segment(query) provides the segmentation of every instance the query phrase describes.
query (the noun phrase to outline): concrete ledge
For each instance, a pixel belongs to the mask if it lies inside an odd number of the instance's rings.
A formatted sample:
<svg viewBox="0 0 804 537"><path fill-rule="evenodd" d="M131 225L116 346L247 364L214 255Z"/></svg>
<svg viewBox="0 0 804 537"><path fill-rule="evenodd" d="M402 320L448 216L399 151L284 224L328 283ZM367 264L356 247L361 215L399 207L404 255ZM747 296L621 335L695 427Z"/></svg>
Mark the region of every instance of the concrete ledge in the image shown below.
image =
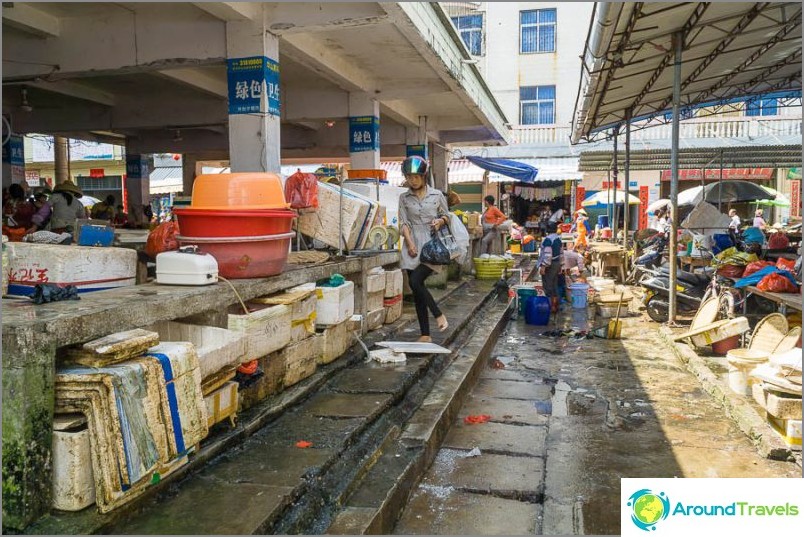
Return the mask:
<svg viewBox="0 0 804 537"><path fill-rule="evenodd" d="M658 330L661 337L674 353L699 380L704 390L712 396L716 402L722 405L726 413L753 442L762 456L772 460L791 461L795 460L793 453L753 405L753 401L747 401L745 397L733 392L726 382L718 377L707 365L705 361L699 356L685 343L673 341L674 333L667 327L663 326Z"/></svg>

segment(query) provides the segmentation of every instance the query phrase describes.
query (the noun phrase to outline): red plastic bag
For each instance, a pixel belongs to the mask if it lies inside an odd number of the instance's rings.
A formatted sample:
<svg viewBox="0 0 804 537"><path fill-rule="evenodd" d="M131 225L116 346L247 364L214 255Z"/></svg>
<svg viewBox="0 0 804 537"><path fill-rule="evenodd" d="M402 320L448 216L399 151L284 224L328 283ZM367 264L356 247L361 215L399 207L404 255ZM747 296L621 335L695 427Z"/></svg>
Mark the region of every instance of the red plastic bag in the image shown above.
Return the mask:
<svg viewBox="0 0 804 537"><path fill-rule="evenodd" d="M789 245L789 238L783 233L777 232L770 234L768 241L768 248L774 250L782 249L786 249Z"/></svg>
<svg viewBox="0 0 804 537"><path fill-rule="evenodd" d="M759 260L761 261L756 261L752 262L747 265L743 274L743 277L746 277L765 268L769 266L773 266L773 263L768 261L763 261Z"/></svg>
<svg viewBox="0 0 804 537"><path fill-rule="evenodd" d="M144 252L153 259L157 254L168 251L177 250L179 246L177 235L179 235L179 227L177 222L169 221L160 224L153 230L149 233Z"/></svg>
<svg viewBox="0 0 804 537"><path fill-rule="evenodd" d="M791 260L782 258L779 258L776 264L776 268L793 272L795 265L795 260Z"/></svg>
<svg viewBox="0 0 804 537"><path fill-rule="evenodd" d="M787 277L779 273L774 273L766 276L757 284L757 288L762 291L778 293L798 293L798 287L791 282Z"/></svg>
<svg viewBox="0 0 804 537"><path fill-rule="evenodd" d="M286 179L284 196L292 209L313 209L318 208L318 180L314 174L304 173L298 171Z"/></svg>
<svg viewBox="0 0 804 537"><path fill-rule="evenodd" d="M722 266L717 270L717 274L724 277L732 279L740 279L744 274L746 267L739 265L726 264Z"/></svg>

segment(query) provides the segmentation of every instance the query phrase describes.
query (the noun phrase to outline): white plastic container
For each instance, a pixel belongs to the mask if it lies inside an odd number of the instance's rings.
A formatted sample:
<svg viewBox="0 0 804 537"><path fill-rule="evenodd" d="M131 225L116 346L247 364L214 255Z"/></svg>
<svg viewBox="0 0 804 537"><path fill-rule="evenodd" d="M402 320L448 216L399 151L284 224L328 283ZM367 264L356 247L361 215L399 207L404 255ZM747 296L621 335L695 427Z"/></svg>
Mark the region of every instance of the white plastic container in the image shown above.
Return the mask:
<svg viewBox="0 0 804 537"><path fill-rule="evenodd" d="M53 508L65 511L78 511L96 503L96 494L90 448L90 436L86 418L81 415L68 414L54 416L52 445L53 463Z"/></svg>
<svg viewBox="0 0 804 537"><path fill-rule="evenodd" d="M749 330L749 324L746 317L738 317L738 318L719 321L710 325L708 329L699 334L691 336L692 343L697 347L704 347L736 335L739 335Z"/></svg>
<svg viewBox="0 0 804 537"><path fill-rule="evenodd" d="M135 285L136 281L137 251L127 248L54 245L20 242L9 242L5 244L8 250L9 294L27 296L32 295L35 286L40 283L51 283L63 286L75 285L81 293Z"/></svg>
<svg viewBox="0 0 804 537"><path fill-rule="evenodd" d="M160 284L173 285L187 285L196 286L212 284L218 282L218 263L212 255L197 252L196 247L186 247L176 251L164 252L156 255L156 282Z"/></svg>
<svg viewBox="0 0 804 537"><path fill-rule="evenodd" d="M316 292L318 299L316 306L316 324L325 326L339 324L349 319L354 313L354 283L350 281L346 281L343 285L336 287L316 287Z"/></svg>

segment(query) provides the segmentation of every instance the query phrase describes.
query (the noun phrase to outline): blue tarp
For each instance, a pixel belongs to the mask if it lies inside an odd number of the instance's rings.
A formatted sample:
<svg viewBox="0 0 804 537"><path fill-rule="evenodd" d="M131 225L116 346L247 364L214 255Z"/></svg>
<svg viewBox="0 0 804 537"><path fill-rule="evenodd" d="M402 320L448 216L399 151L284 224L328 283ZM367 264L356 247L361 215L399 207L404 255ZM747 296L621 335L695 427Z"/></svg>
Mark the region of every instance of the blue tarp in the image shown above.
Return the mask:
<svg viewBox="0 0 804 537"><path fill-rule="evenodd" d="M735 288L740 288L757 285L765 276L775 273L780 273L789 279L792 283L798 287L798 283L793 276L791 272L785 270L779 269L774 266L768 266L746 277L737 280L734 285Z"/></svg>
<svg viewBox="0 0 804 537"><path fill-rule="evenodd" d="M509 177L517 181L527 183L533 183L536 179L538 173L538 169L525 163L504 159L487 159L468 155L467 160L479 167Z"/></svg>

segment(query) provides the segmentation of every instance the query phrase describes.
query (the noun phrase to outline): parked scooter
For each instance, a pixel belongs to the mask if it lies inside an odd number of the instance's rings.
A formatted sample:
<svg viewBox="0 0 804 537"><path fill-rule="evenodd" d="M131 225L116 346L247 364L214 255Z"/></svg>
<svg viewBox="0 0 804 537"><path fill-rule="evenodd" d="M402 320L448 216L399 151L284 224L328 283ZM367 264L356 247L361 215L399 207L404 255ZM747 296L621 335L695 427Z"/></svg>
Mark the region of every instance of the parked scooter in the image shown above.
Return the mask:
<svg viewBox="0 0 804 537"><path fill-rule="evenodd" d="M641 245L639 256L634 260L631 271L626 280L627 282L639 284L641 279L647 274L651 274L653 270L657 268L661 265L666 254L666 249L668 242L667 234L658 232Z"/></svg>

